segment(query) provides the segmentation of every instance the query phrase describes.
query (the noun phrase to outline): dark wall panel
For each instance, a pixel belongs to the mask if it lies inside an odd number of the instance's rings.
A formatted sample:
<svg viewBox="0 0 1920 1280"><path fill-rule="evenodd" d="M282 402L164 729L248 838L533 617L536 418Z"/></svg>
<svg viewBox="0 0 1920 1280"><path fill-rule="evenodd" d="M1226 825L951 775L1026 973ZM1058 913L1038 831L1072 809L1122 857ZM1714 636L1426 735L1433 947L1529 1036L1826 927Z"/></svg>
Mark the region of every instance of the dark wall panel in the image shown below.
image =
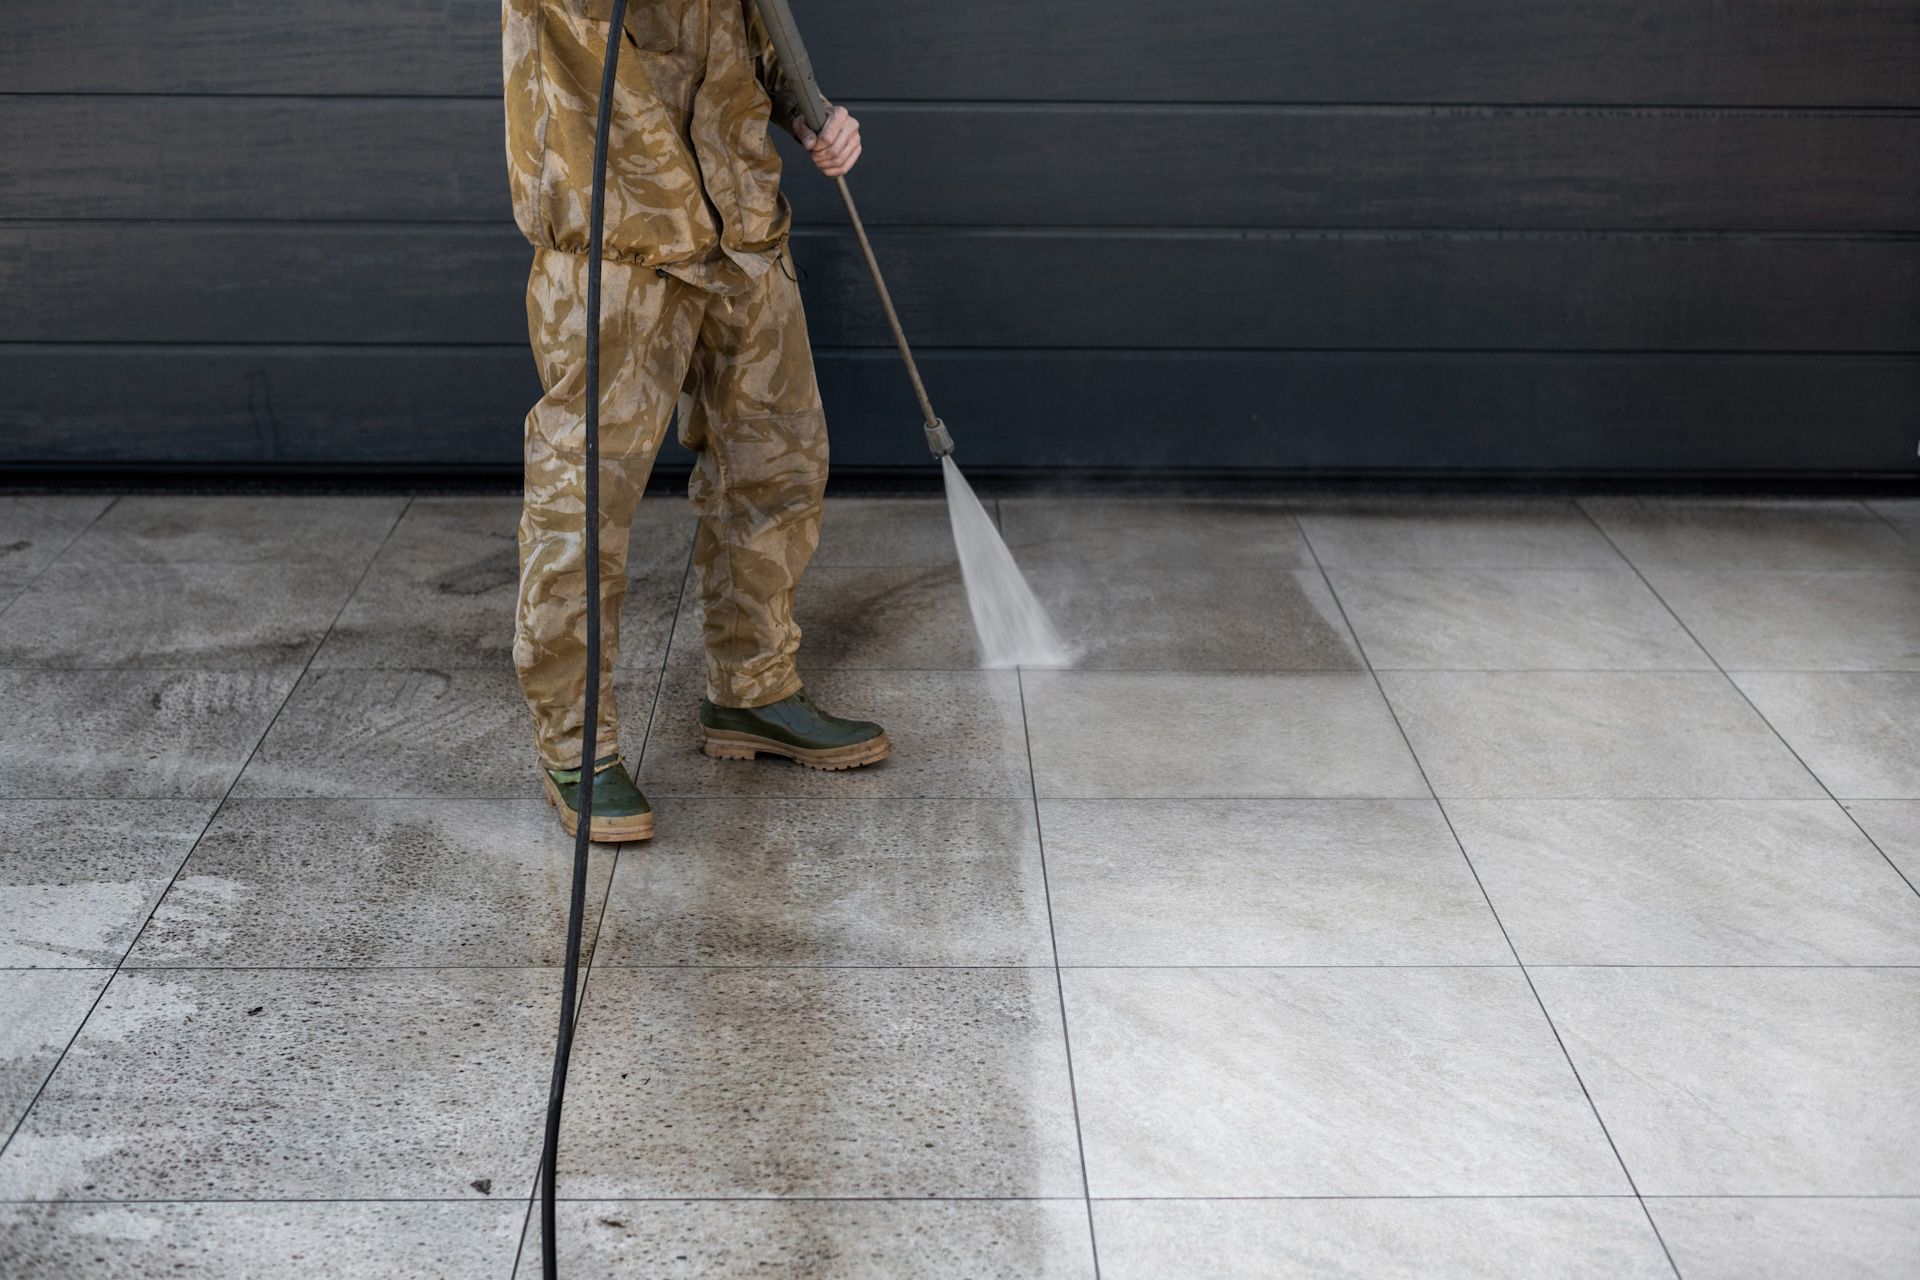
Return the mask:
<svg viewBox="0 0 1920 1280"><path fill-rule="evenodd" d="M854 183L870 223L1014 226L1592 228L1920 231L1920 113L1382 107L1259 107L886 104L860 108L869 149ZM0 218L347 219L497 222L507 217L500 105L491 100L55 97L11 100L0 113ZM803 222L839 224L838 196L789 148L789 189Z"/></svg>
<svg viewBox="0 0 1920 1280"><path fill-rule="evenodd" d="M875 233L908 333L929 346L986 347L1730 350L1909 352L1920 348L1920 240L1494 233L1082 233L893 230ZM307 224L295 232L272 224L0 224L0 340L378 343L512 343L526 338L521 298L531 251L511 228ZM891 341L850 235L822 230L794 238L815 341L826 346L885 346Z"/></svg>
<svg viewBox="0 0 1920 1280"><path fill-rule="evenodd" d="M826 91L851 99L1418 103L1514 103L1911 106L1920 76L1920 10L1905 0L1561 0L1198 0L1002 0L903 4L896 0L815 0L795 5ZM499 86L498 0L289 0L71 0L17 7L0 35L0 85L27 92L489 95Z"/></svg>
<svg viewBox="0 0 1920 1280"><path fill-rule="evenodd" d="M1860 470L1911 475L1920 413L1920 0L1089 0L795 0L827 91L861 107L870 149L854 181L937 396L975 465L1494 470ZM498 0L70 0L14 7L0 38L0 461L508 465L533 382L520 305L529 252L508 223L499 96ZM913 409L831 188L794 161L789 186L803 229L795 244L843 466L921 465Z"/></svg>
<svg viewBox="0 0 1920 1280"><path fill-rule="evenodd" d="M1920 395L1920 358L1389 353L967 352L928 350L922 364L969 468L1124 465L1152 469L1471 469L1591 471L1748 471L1760 456L1775 469L1820 472L1881 469L1913 448L1912 406ZM42 461L107 464L161 459L231 465L326 463L382 467L432 458L448 465L516 465L520 416L538 391L529 357L520 347L397 348L0 346L0 436ZM885 352L822 351L818 363L840 466L926 466L915 406L897 366Z"/></svg>

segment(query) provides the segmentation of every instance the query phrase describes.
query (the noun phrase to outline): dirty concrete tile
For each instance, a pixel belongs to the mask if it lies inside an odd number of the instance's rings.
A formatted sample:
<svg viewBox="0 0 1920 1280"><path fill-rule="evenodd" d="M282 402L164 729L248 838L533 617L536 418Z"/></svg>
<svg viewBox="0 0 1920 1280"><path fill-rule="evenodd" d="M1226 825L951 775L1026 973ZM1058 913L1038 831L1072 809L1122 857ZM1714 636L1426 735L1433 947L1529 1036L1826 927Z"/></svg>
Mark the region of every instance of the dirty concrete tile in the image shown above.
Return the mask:
<svg viewBox="0 0 1920 1280"><path fill-rule="evenodd" d="M318 645L353 588L358 568L320 563L291 567L257 564L180 565L176 564L105 563L51 566L0 615L0 666L58 668L159 667L239 670L302 666Z"/></svg>
<svg viewBox="0 0 1920 1280"><path fill-rule="evenodd" d="M604 965L1051 965L1046 896L1031 800L917 799L754 800L680 797L662 805L654 840L622 850L596 963Z"/></svg>
<svg viewBox="0 0 1920 1280"><path fill-rule="evenodd" d="M851 1280L897 1280L901 1277L947 1275L961 1269L970 1280L1028 1280L1032 1277L1090 1280L1094 1273L1086 1209L1083 1201L789 1201L686 1202L589 1201L565 1203L558 1211L561 1273L636 1280L680 1273L718 1280L746 1280L771 1274ZM540 1222L533 1215L518 1275L529 1279L539 1273Z"/></svg>
<svg viewBox="0 0 1920 1280"><path fill-rule="evenodd" d="M9 1131L20 1121L112 974L104 969L41 969L0 972L5 991L0 991L0 1131Z"/></svg>
<svg viewBox="0 0 1920 1280"><path fill-rule="evenodd" d="M1023 672L1037 788L1042 797L1417 797L1429 793L1371 676L1361 674L1222 674Z"/></svg>
<svg viewBox="0 0 1920 1280"><path fill-rule="evenodd" d="M282 1280L325 1280L360 1276L461 1277L465 1280L509 1280L526 1213L525 1204L504 1200L475 1203L428 1202L17 1204L0 1206L0 1271L17 1280L57 1280L84 1275L90 1280L142 1280L161 1275L189 1275L199 1280L246 1280L269 1276Z"/></svg>
<svg viewBox="0 0 1920 1280"><path fill-rule="evenodd" d="M43 800L0 800L0 965L15 967L111 967L118 964L205 827L213 807L209 801Z"/></svg>
<svg viewBox="0 0 1920 1280"><path fill-rule="evenodd" d="M430 565L382 558L367 573L313 660L314 668L425 669L483 668L512 671L518 571L512 564ZM635 574L628 580L618 630L608 627L602 643L617 645L621 668L660 667L679 598L684 569Z"/></svg>
<svg viewBox="0 0 1920 1280"><path fill-rule="evenodd" d="M114 502L113 494L0 494L0 605L4 604L5 595L24 586L55 560L74 538Z"/></svg>
<svg viewBox="0 0 1920 1280"><path fill-rule="evenodd" d="M1025 495L1000 500L1004 537L1022 567L1074 570L1094 578L1142 569L1312 569L1313 562L1290 505L1269 500L1216 498L1083 498Z"/></svg>
<svg viewBox="0 0 1920 1280"><path fill-rule="evenodd" d="M1090 1190L1093 1197L1612 1195L1628 1193L1628 1182L1520 970L1509 968L1069 969L1062 972Z"/></svg>
<svg viewBox="0 0 1920 1280"><path fill-rule="evenodd" d="M1717 673L1590 672L1441 672L1383 671L1379 678L1426 774L1440 797L1523 798L1589 797L1808 798L1821 795L1821 788L1726 679Z"/></svg>
<svg viewBox="0 0 1920 1280"><path fill-rule="evenodd" d="M130 967L557 965L563 963L574 845L543 800L465 800L231 799L214 819L126 961ZM614 855L611 846L595 845L590 870L585 954L589 954Z"/></svg>
<svg viewBox="0 0 1920 1280"><path fill-rule="evenodd" d="M1054 974L1043 969L764 969L692 970L595 968L570 1073L566 1132L561 1143L560 1193L570 1198L740 1197L1073 1197L1083 1192Z"/></svg>
<svg viewBox="0 0 1920 1280"><path fill-rule="evenodd" d="M408 500L402 496L141 494L123 497L70 546L63 559L77 563L242 563L286 565L332 563L364 567L400 516Z"/></svg>
<svg viewBox="0 0 1920 1280"><path fill-rule="evenodd" d="M1362 670L1361 654L1322 575L1316 569L1253 573L1206 564L1179 569L1137 568L1094 576L1073 568L1045 567L1029 571L1029 582L1074 656L1073 665L1078 670L1219 671Z"/></svg>
<svg viewBox="0 0 1920 1280"><path fill-rule="evenodd" d="M1920 970L1908 968L1536 968L1530 970L1537 989L1641 1194L1648 1196L1741 1195L1915 1195L1920 1189L1920 1066L1911 1050L1920 1039Z"/></svg>
<svg viewBox="0 0 1920 1280"><path fill-rule="evenodd" d="M902 497L829 497L824 506L820 542L812 563L820 567L855 567L957 564L947 503L937 497ZM989 500L985 507L991 516L995 505Z"/></svg>
<svg viewBox="0 0 1920 1280"><path fill-rule="evenodd" d="M294 681L293 671L74 671L0 669L0 707L7 708L8 728L0 738L0 795L19 797L110 797L219 798L226 790L285 699Z"/></svg>
<svg viewBox="0 0 1920 1280"><path fill-rule="evenodd" d="M305 676L234 790L241 797L282 796L384 797L445 796L520 798L541 795L529 714L512 670L457 668L448 670L315 670ZM613 687L623 711L622 744L629 760L637 759L654 690L653 673L622 674Z"/></svg>
<svg viewBox="0 0 1920 1280"><path fill-rule="evenodd" d="M271 970L121 971L0 1160L0 1199L481 1199L474 1181L489 1180L494 1197L525 1197L538 1159L557 996L557 973L543 969L447 969L443 970Z"/></svg>
<svg viewBox="0 0 1920 1280"><path fill-rule="evenodd" d="M1039 805L1060 961L1066 965L1512 964L1513 956L1435 802L1424 800L1045 800Z"/></svg>

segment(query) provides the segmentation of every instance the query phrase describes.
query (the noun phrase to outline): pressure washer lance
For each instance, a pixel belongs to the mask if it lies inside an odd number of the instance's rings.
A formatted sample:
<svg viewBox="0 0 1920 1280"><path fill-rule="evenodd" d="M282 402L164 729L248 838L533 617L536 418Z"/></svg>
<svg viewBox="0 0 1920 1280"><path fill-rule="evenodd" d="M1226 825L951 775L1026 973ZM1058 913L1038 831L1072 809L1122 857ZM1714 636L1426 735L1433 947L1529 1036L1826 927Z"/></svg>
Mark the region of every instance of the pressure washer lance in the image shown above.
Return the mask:
<svg viewBox="0 0 1920 1280"><path fill-rule="evenodd" d="M613 0L598 107L592 171L586 306L583 541L586 601L585 684L576 831L570 895L560 1019L547 1109L541 1167L542 1275L547 1280L557 1278L557 1242L555 1204L558 1147L565 1089L574 1031L576 995L589 864L600 696L601 648L599 525L599 449L601 289L608 143L627 0Z"/></svg>
<svg viewBox="0 0 1920 1280"><path fill-rule="evenodd" d="M989 668L1070 666L1070 654L1025 581L997 529L953 461L954 441L934 410L847 181L843 175L834 179L923 415L925 436L931 452L941 462L951 523L969 604L982 652L982 665ZM783 77L798 92L805 121L817 135L824 127L828 113L787 0L752 0L772 40Z"/></svg>

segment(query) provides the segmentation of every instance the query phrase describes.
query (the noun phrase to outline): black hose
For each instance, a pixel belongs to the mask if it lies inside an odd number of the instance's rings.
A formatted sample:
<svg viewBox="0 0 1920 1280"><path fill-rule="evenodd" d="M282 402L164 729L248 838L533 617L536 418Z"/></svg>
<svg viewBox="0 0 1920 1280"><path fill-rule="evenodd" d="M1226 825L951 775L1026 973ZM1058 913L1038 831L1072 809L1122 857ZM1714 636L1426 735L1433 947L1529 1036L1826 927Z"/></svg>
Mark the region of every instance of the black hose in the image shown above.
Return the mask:
<svg viewBox="0 0 1920 1280"><path fill-rule="evenodd" d="M583 537L586 603L585 683L576 829L560 1016L547 1111L541 1171L542 1274L545 1280L557 1280L557 1253L555 1211L557 1160L563 1104L574 1029L576 992L588 875L600 697L601 611L599 543L599 437L601 288L608 140L627 0L613 0L599 101L591 182L591 205L587 266Z"/></svg>

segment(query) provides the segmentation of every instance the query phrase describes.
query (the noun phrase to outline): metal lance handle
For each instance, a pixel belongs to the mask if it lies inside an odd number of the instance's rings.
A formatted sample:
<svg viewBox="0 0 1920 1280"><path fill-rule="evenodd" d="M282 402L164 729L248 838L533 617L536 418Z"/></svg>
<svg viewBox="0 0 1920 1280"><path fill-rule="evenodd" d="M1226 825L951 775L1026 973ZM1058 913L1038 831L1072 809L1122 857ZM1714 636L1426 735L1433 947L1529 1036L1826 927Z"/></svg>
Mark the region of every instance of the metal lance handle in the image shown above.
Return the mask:
<svg viewBox="0 0 1920 1280"><path fill-rule="evenodd" d="M925 421L924 430L930 450L937 459L955 451L951 435L934 410L849 187L843 175L835 181ZM825 103L815 80L810 60L786 0L753 0L774 44L782 75L798 92L805 121L817 134L824 126L827 114Z"/></svg>

